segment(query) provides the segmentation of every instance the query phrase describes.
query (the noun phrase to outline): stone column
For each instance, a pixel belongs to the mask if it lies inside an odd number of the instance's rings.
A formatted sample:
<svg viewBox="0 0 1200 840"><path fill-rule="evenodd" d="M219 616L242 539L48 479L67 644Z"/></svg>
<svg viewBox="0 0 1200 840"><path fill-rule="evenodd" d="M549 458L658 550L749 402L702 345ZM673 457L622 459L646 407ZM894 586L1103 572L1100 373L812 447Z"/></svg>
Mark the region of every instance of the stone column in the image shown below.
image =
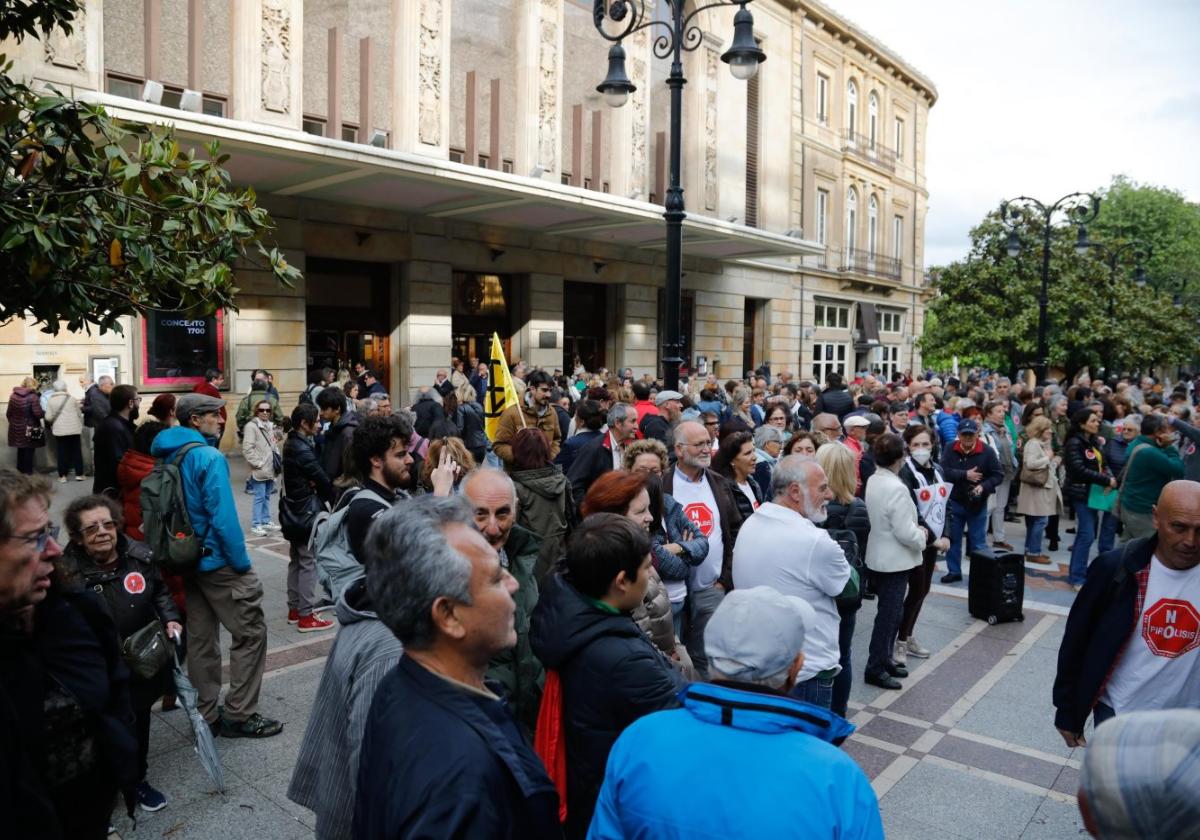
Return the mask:
<svg viewBox="0 0 1200 840"><path fill-rule="evenodd" d="M610 154L610 193L621 197L636 197L643 201L649 201L650 185L650 114L651 81L650 70L652 59L651 40L645 30L627 39L624 44L627 54L627 73L637 89L622 108L606 109L608 113Z"/></svg>
<svg viewBox="0 0 1200 840"><path fill-rule="evenodd" d="M0 44L0 52L5 54L14 62L13 77L39 86L52 84L69 94L70 87L98 90L104 89L103 34L103 0L84 0L74 22L70 36L59 29L40 39L28 36L19 44L9 39Z"/></svg>
<svg viewBox="0 0 1200 840"><path fill-rule="evenodd" d="M393 60L391 148L447 160L449 153L451 9L451 0L392 0L392 27L391 40Z"/></svg>
<svg viewBox="0 0 1200 840"><path fill-rule="evenodd" d="M608 365L610 371L632 366L635 376L650 372L657 376L659 352L658 317L658 288L650 285L626 283L615 287L614 328L614 353Z"/></svg>
<svg viewBox="0 0 1200 840"><path fill-rule="evenodd" d="M517 20L515 53L517 61L516 131L515 174L528 176L538 167L542 169L541 178L558 184L562 167L561 154L561 127L563 59L563 0L517 0L516 7Z"/></svg>
<svg viewBox="0 0 1200 840"><path fill-rule="evenodd" d="M452 267L446 263L412 261L402 265L400 282L399 373L399 394L394 396L394 402L399 405L411 404L420 386L432 384L438 367L448 367L452 340Z"/></svg>
<svg viewBox="0 0 1200 840"><path fill-rule="evenodd" d="M270 124L297 130L302 129L303 109L303 0L239 0L230 4L232 44L230 114L234 119Z"/></svg>
<svg viewBox="0 0 1200 840"><path fill-rule="evenodd" d="M564 293L562 276L543 274L530 274L518 279L519 290L516 296L517 318L517 327L512 338L512 353L515 358L519 356L530 368L540 366L552 371L563 366L563 321ZM553 346L541 347L542 333L554 334Z"/></svg>

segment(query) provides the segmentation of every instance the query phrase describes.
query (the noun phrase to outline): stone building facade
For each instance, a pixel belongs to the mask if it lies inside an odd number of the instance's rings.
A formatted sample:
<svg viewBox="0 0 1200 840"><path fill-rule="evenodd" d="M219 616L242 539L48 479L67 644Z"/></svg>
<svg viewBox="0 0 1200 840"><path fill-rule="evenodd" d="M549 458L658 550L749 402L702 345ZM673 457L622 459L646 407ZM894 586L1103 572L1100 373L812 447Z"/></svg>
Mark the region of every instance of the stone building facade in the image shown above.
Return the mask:
<svg viewBox="0 0 1200 840"><path fill-rule="evenodd" d="M231 402L246 391L252 368L267 367L290 405L313 364L368 360L402 403L454 354L483 356L492 331L501 333L511 359L563 370L576 364L659 372L665 247L661 205L667 180L668 68L645 32L625 40L628 72L638 89L622 109L609 109L594 88L606 70L607 43L595 32L588 0L90 0L74 35L3 46L21 76L100 102L125 120L172 123L185 145L219 139L235 182L253 185L276 221L275 239L306 277L296 288L283 288L252 266L239 267L239 309L207 321L209 359L229 372ZM719 58L732 36L733 6L700 12L701 43L686 54L682 154L686 202L683 322L687 360L724 378L762 364L820 380L830 371L917 369L924 309L925 129L937 93L931 82L878 41L815 1L757 0L749 6L766 60L751 83L734 79ZM108 364L146 393L186 387L197 370L172 358L170 313L154 324L130 321L121 336L43 335L34 324L0 325L0 401L24 375L63 376L76 394L78 375ZM142 97L147 79L164 86L159 102Z"/></svg>

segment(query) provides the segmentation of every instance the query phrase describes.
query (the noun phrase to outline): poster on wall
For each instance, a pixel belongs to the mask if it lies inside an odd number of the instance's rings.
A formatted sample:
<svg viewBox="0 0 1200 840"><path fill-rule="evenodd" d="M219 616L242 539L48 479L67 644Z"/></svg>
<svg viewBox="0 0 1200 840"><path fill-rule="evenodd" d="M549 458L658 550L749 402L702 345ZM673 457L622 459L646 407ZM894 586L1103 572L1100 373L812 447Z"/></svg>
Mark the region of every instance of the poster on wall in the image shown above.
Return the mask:
<svg viewBox="0 0 1200 840"><path fill-rule="evenodd" d="M181 312L152 310L142 322L141 386L146 388L194 385L203 381L206 370L210 368L225 369L225 322L223 310L207 316Z"/></svg>

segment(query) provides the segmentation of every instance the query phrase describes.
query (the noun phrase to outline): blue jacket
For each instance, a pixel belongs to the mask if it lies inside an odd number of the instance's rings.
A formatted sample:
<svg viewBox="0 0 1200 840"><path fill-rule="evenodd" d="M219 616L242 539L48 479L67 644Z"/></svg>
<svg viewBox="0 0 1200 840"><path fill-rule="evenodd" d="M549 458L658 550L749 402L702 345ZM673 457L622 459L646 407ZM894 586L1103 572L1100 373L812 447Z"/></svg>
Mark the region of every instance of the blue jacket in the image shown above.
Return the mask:
<svg viewBox="0 0 1200 840"><path fill-rule="evenodd" d="M404 656L382 681L373 700L363 736L359 762L353 835L358 840L443 837L530 840L562 837L558 819L558 796L539 758L525 742L505 704L458 687Z"/></svg>
<svg viewBox="0 0 1200 840"><path fill-rule="evenodd" d="M956 413L949 413L945 411L939 411L935 416L935 420L940 438L946 445L950 445L956 440L958 427L962 417Z"/></svg>
<svg viewBox="0 0 1200 840"><path fill-rule="evenodd" d="M852 733L855 726L827 710L756 687L735 683L693 684L679 693L685 708L651 714L631 724L613 746L588 837L596 840L713 837L777 838L784 837L840 838L844 840L883 840L883 832L877 799L865 774L837 745Z"/></svg>
<svg viewBox="0 0 1200 840"><path fill-rule="evenodd" d="M251 567L233 495L227 459L218 449L207 444L204 438L194 429L178 426L165 429L153 441L151 453L156 458L171 458L180 447L192 442L206 444L187 453L180 467L188 513L193 527L203 538L205 553L201 559L198 571L202 573L214 571L226 566L239 573L247 572Z"/></svg>

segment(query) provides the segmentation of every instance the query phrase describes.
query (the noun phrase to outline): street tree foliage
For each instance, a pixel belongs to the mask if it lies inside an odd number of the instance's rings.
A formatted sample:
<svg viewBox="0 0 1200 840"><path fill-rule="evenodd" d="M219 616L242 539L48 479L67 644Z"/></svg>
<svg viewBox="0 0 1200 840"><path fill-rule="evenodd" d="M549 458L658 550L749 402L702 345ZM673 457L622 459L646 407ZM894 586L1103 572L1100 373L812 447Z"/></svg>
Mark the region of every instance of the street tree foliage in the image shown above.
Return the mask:
<svg viewBox="0 0 1200 840"><path fill-rule="evenodd" d="M1123 371L1189 363L1200 353L1195 296L1176 309L1170 297L1154 290L1154 271L1161 277L1189 276L1197 279L1193 289L1200 290L1200 274L1190 273L1192 255L1200 255L1200 226L1188 227L1197 210L1170 191L1138 186L1118 177L1104 196L1115 200L1111 211L1102 203L1100 216L1089 229L1091 240L1114 248L1127 241L1142 240L1154 246L1154 259L1144 266L1151 280L1145 289L1135 285L1132 249L1123 253L1113 273L1098 246L1082 257L1074 252L1076 229L1065 225L1052 231L1048 297L1050 366L1061 368L1072 378L1081 369ZM921 341L923 357L944 360L956 355L968 363L988 364L1011 373L1036 364L1043 229L1038 221L1021 229L1022 250L1015 259L1006 255L1007 230L995 210L971 231L971 248L967 258L931 270L935 293ZM1154 226L1168 223L1173 234L1161 234ZM1180 236L1190 241L1180 243L1171 237Z"/></svg>
<svg viewBox="0 0 1200 840"><path fill-rule="evenodd" d="M0 324L28 316L47 332L120 329L119 317L143 315L149 310L176 310L208 315L221 308L236 308L235 264L252 256L266 265L281 283L291 286L300 276L276 248L267 248L263 238L273 227L267 211L257 205L254 190L232 188L217 143L207 144L203 157L179 144L171 128L118 122L101 107L71 100L54 91L36 91L11 78L11 64L0 58L0 271ZM46 37L57 26L69 32L83 0L0 0L0 38Z"/></svg>

